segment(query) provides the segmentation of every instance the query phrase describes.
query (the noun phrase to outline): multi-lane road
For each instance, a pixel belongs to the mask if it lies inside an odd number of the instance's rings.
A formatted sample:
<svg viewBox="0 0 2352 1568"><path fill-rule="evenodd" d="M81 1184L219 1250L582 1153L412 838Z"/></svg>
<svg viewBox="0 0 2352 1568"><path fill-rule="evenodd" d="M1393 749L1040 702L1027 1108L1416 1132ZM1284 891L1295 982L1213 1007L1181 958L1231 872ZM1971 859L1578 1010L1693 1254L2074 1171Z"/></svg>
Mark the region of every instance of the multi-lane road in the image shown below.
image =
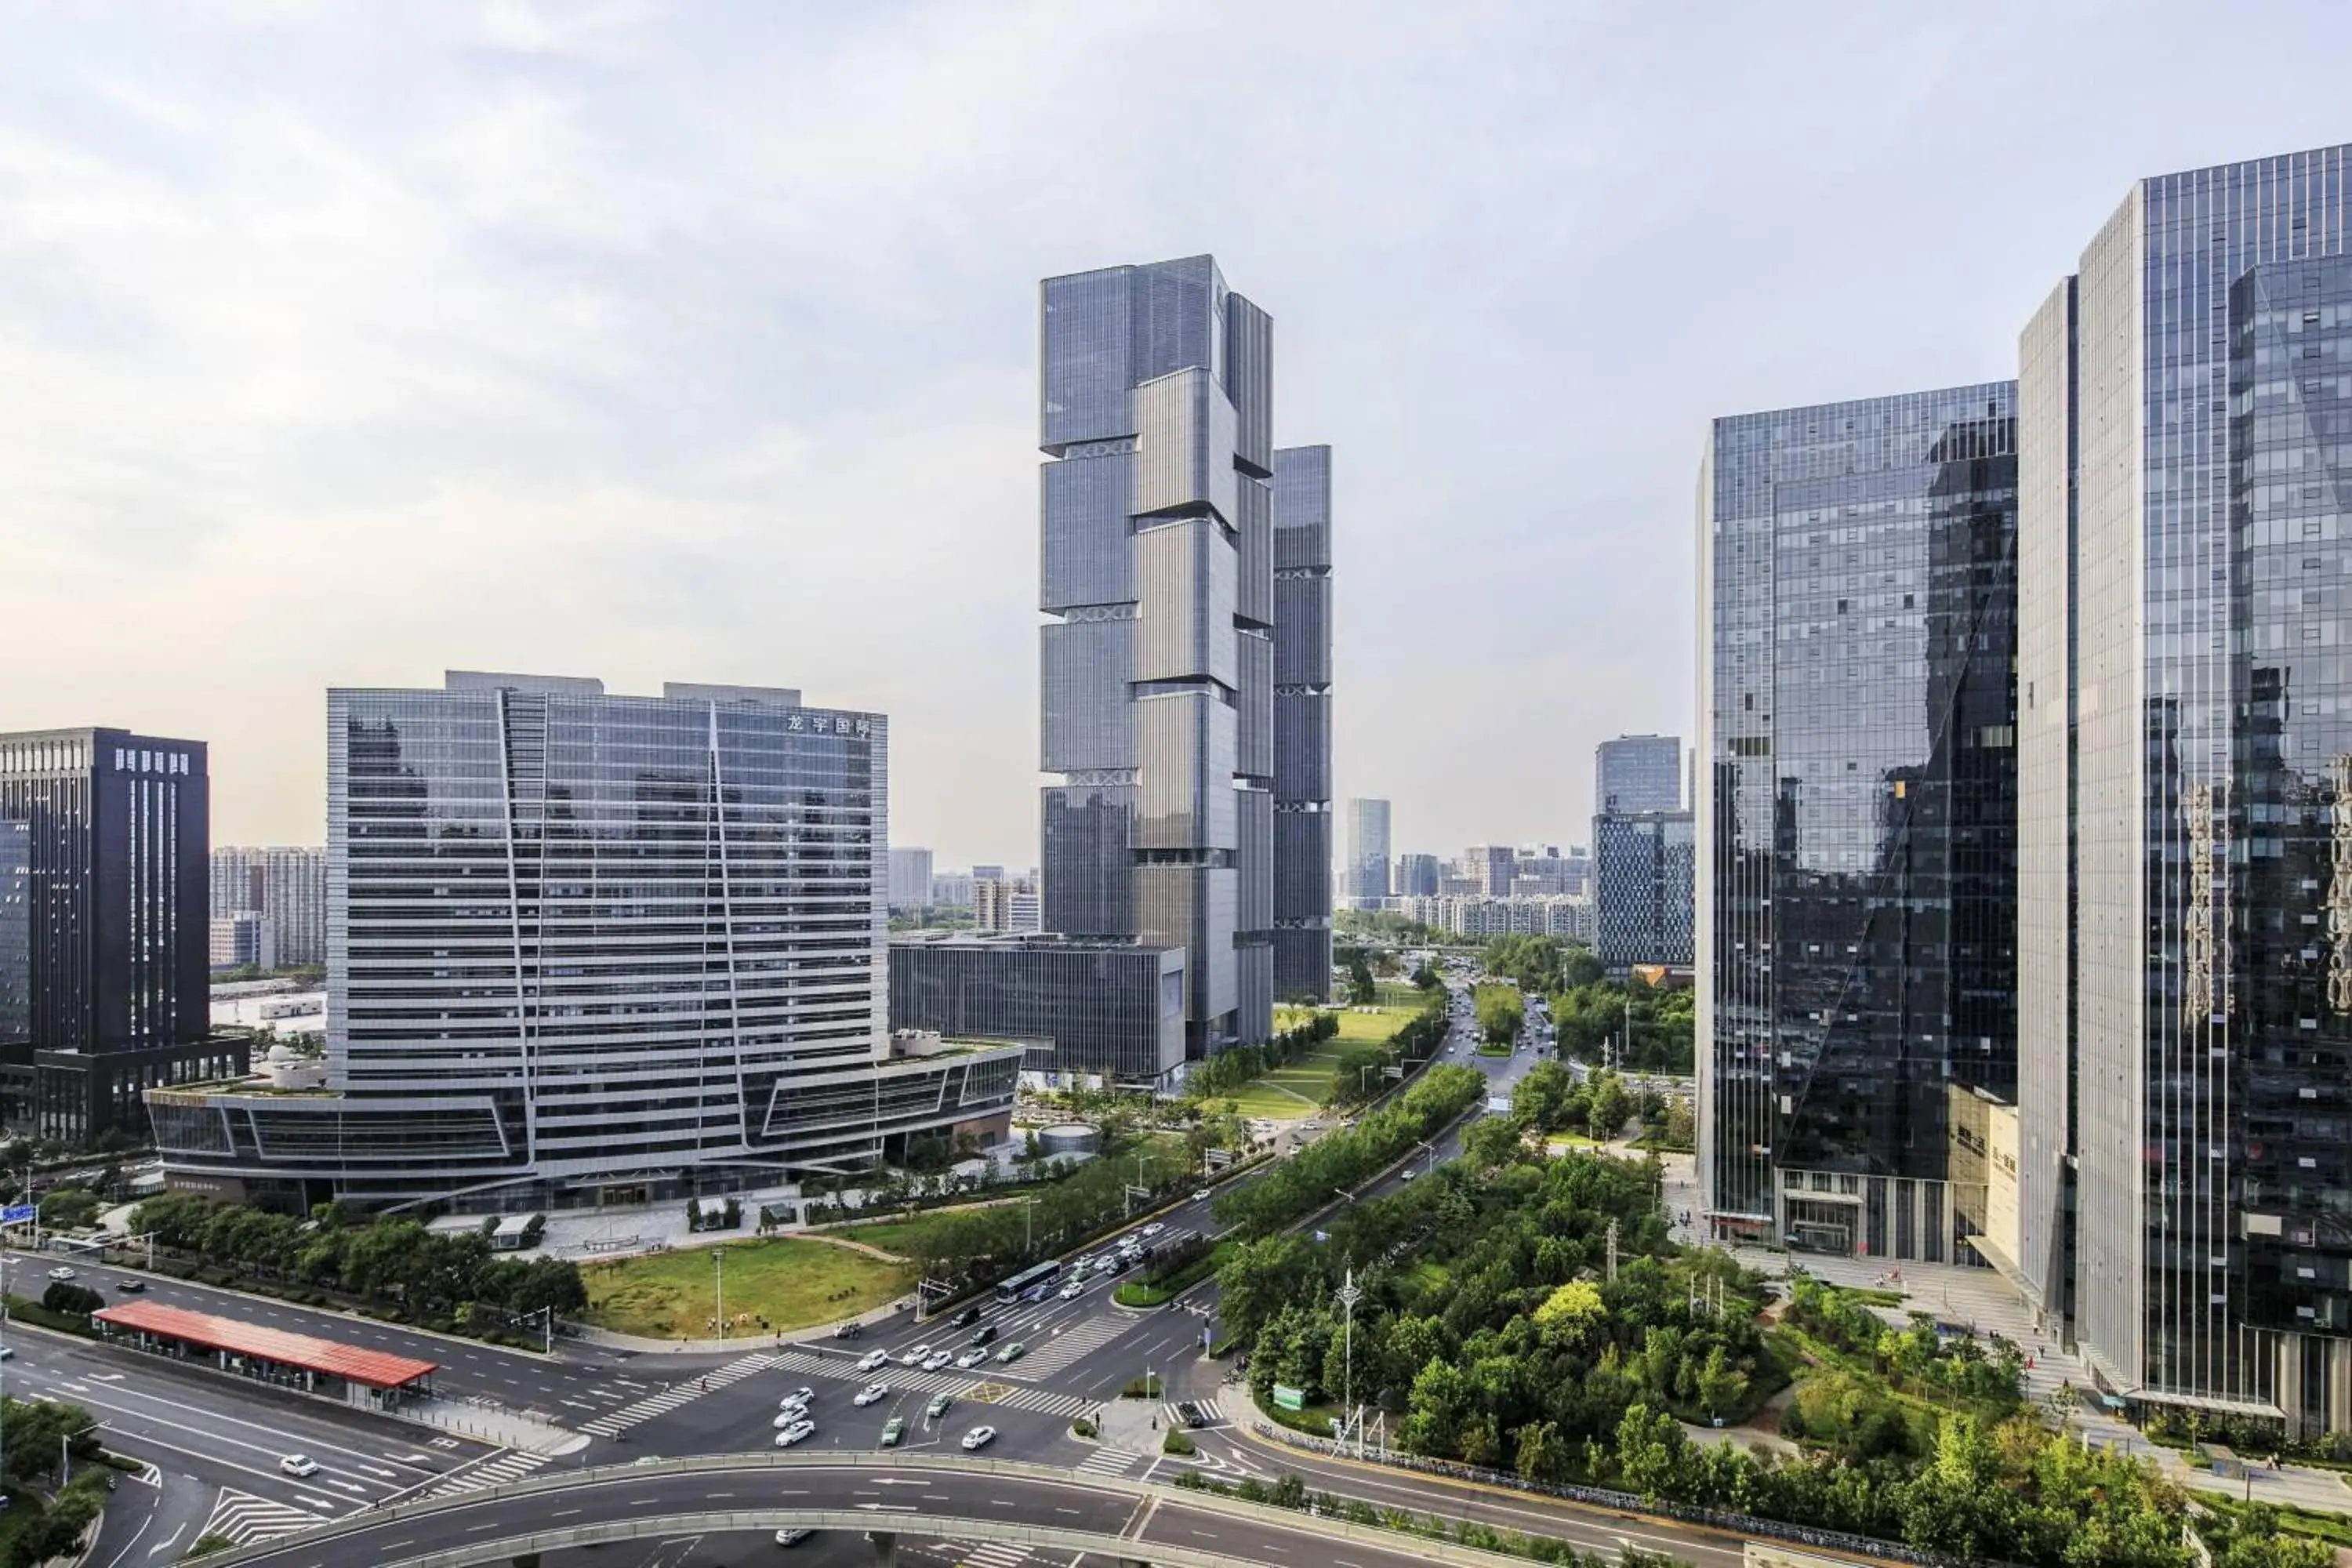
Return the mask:
<svg viewBox="0 0 2352 1568"><path fill-rule="evenodd" d="M107 1422L109 1445L156 1467L144 1495L117 1501L93 1563L125 1568L213 1527L248 1541L417 1495L653 1457L771 1453L782 1394L806 1385L817 1432L797 1451L854 1469L893 1416L905 1421L904 1452L958 1455L962 1436L983 1422L997 1433L986 1455L1056 1466L1074 1487L1169 1478L1185 1465L1227 1478L1297 1473L1336 1495L1559 1534L1603 1551L1629 1542L1698 1562L1725 1555L1723 1542L1708 1536L1274 1447L1238 1430L1239 1404L1199 1350L1215 1328L1216 1286L1208 1280L1166 1308L1137 1312L1113 1303L1114 1280L1095 1280L1076 1298L981 1306L978 1320L957 1328L901 1314L853 1341L758 1342L719 1353L632 1352L562 1340L553 1357L480 1346L232 1292L149 1277L151 1299L437 1362L441 1394L523 1415L590 1439L564 1456L489 1449L444 1434L164 1365L129 1352L19 1334L7 1390L76 1400ZM1147 1370L1164 1379L1162 1404L1199 1399L1215 1417L1192 1461L1165 1458L1153 1442L1081 1442L1069 1432L1075 1416L1098 1414ZM1478 1068L1504 1097L1537 1058L1531 1047L1507 1057L1479 1057L1460 1016L1443 1059ZM651 1542L624 1558L674 1568L730 1559L723 1531L704 1539ZM1162 1246L1216 1230L1210 1202L1192 1198L1149 1217ZM1354 1195L1377 1196L1459 1152L1458 1127ZM916 1344L962 1352L986 1326L988 1361L929 1372L902 1363ZM76 1263L82 1280L114 1296L125 1271ZM285 1475L278 1462L291 1451L310 1455L320 1469L305 1479ZM888 1384L887 1395L861 1408L851 1396L871 1380ZM861 1371L858 1359L877 1350L890 1357L887 1368ZM1026 1352L1011 1364L993 1358L1013 1342ZM940 1393L950 1402L938 1420L927 1412ZM814 1560L831 1551L821 1539L805 1543Z"/></svg>

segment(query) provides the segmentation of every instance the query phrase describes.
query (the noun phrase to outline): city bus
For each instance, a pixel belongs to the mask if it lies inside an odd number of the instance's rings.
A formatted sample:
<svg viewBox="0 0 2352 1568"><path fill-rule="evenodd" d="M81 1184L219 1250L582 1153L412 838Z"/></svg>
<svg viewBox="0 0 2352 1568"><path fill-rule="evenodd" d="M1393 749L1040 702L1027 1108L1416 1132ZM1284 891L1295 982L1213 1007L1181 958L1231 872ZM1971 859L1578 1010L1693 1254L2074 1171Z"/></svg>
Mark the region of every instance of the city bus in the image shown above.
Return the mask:
<svg viewBox="0 0 2352 1568"><path fill-rule="evenodd" d="M1026 1269L999 1283L995 1292L995 1299L1000 1305L1041 1300L1060 1277L1063 1266L1059 1261L1048 1260Z"/></svg>

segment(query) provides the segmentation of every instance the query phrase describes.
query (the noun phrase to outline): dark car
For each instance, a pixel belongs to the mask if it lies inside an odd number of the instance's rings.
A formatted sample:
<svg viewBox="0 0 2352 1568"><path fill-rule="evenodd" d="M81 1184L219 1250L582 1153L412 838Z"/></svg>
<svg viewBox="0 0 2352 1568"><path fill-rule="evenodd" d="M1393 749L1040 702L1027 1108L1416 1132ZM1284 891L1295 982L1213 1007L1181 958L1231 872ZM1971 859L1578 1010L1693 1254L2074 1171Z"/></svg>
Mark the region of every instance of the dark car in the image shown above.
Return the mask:
<svg viewBox="0 0 2352 1568"><path fill-rule="evenodd" d="M950 1320L950 1327L959 1329L968 1327L976 1322L981 1315L981 1309L976 1305L962 1309Z"/></svg>
<svg viewBox="0 0 2352 1568"><path fill-rule="evenodd" d="M971 1338L971 1343L974 1346L984 1346L993 1342L998 1336L998 1328L994 1325L982 1325Z"/></svg>
<svg viewBox="0 0 2352 1568"><path fill-rule="evenodd" d="M854 1321L839 1324L834 1331L834 1337L837 1339L853 1340L862 1337L863 1328L861 1324Z"/></svg>
<svg viewBox="0 0 2352 1568"><path fill-rule="evenodd" d="M134 1294L146 1292L147 1287L146 1283L139 1279L127 1278L117 1280L115 1288L118 1292Z"/></svg>
<svg viewBox="0 0 2352 1568"><path fill-rule="evenodd" d="M1196 1429L1209 1426L1209 1414L1198 1403L1185 1402L1177 1405L1177 1413L1186 1426Z"/></svg>

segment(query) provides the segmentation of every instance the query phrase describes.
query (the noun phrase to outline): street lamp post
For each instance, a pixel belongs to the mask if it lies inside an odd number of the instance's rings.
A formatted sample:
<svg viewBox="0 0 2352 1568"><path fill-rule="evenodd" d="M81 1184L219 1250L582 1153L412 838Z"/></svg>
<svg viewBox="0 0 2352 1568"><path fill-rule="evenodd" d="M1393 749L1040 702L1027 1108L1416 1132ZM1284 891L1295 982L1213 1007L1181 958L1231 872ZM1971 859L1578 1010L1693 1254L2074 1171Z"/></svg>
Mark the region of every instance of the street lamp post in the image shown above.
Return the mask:
<svg viewBox="0 0 2352 1568"><path fill-rule="evenodd" d="M723 1306L723 1247L713 1247L712 1252L714 1266L714 1315L719 1340L726 1338L726 1321Z"/></svg>
<svg viewBox="0 0 2352 1568"><path fill-rule="evenodd" d="M1362 1435L1352 1396L1352 1308L1361 1297L1361 1289L1354 1284L1351 1264L1347 1270L1343 1284L1337 1294L1343 1307L1343 1400L1346 1415L1346 1424L1343 1427L1342 1441L1348 1426L1354 1426L1357 1432L1359 1458L1362 1451Z"/></svg>

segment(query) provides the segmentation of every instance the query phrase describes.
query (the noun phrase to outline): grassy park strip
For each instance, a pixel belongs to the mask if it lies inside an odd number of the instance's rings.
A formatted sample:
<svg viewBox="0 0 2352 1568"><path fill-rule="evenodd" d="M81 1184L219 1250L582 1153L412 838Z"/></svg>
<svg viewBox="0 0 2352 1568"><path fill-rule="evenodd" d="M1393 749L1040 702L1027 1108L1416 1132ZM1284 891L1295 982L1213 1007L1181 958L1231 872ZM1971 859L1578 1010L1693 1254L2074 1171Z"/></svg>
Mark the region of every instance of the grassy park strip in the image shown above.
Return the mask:
<svg viewBox="0 0 2352 1568"><path fill-rule="evenodd" d="M822 1241L790 1237L726 1243L719 1247L674 1250L588 1264L582 1270L590 1300L584 1321L602 1328L652 1338L702 1339L716 1334L713 1314L721 1281L713 1254L723 1254L723 1298L730 1332L760 1333L801 1329L850 1318L904 1295L915 1280L912 1267Z"/></svg>

